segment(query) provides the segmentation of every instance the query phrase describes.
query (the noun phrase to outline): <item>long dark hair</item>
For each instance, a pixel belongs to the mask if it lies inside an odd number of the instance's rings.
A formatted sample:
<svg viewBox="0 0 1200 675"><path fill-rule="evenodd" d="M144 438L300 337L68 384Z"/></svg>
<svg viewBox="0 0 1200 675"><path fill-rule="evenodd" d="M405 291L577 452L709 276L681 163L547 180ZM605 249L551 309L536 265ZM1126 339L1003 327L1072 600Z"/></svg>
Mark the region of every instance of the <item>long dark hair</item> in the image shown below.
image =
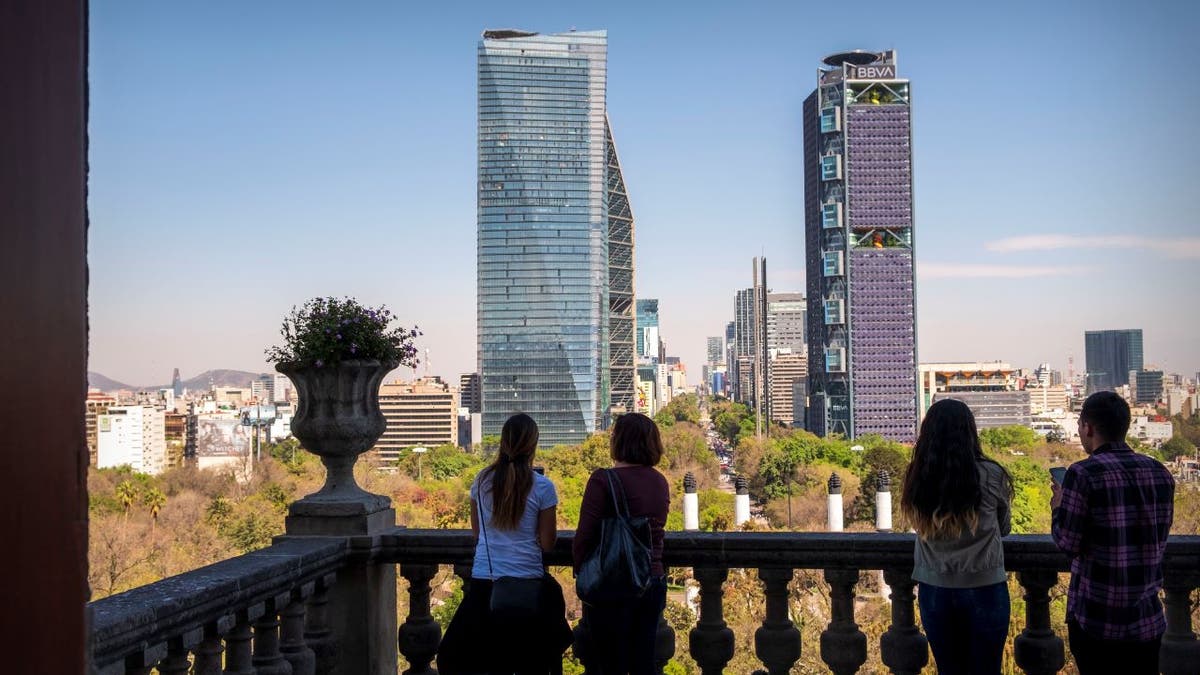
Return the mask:
<svg viewBox="0 0 1200 675"><path fill-rule="evenodd" d="M532 460L540 437L537 423L528 415L520 413L510 417L502 427L499 450L495 460L486 470L491 474L492 503L491 526L501 530L513 530L517 528L525 509L527 497L533 485Z"/></svg>
<svg viewBox="0 0 1200 675"><path fill-rule="evenodd" d="M965 403L952 399L943 399L934 403L925 415L904 480L900 508L922 539L955 539L966 531L974 532L978 526L978 515L983 495L978 466L980 462L994 462L983 455L973 414ZM1003 474L1002 483L1006 499L1012 500L1012 481L1007 471L997 465Z"/></svg>

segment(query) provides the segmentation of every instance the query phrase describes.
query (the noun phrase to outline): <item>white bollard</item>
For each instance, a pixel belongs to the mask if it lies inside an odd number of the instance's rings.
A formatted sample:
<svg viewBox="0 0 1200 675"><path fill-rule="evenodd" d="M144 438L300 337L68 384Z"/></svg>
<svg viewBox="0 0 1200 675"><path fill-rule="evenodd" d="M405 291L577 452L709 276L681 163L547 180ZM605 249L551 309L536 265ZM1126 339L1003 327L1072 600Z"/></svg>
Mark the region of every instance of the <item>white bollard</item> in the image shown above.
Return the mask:
<svg viewBox="0 0 1200 675"><path fill-rule="evenodd" d="M698 499L696 481L692 473L685 474L684 481L683 509L684 511L684 531L699 531L699 520Z"/></svg>
<svg viewBox="0 0 1200 675"><path fill-rule="evenodd" d="M892 528L892 509L890 487L890 474L885 470L881 469L878 475L876 497L876 529L881 532L890 532Z"/></svg>
<svg viewBox="0 0 1200 675"><path fill-rule="evenodd" d="M735 481L735 505L734 524L736 528L740 529L744 524L750 520L750 501L746 479L742 476L738 476Z"/></svg>
<svg viewBox="0 0 1200 675"><path fill-rule="evenodd" d="M843 531L844 522L842 488L842 481L836 473L832 473L828 483L828 501L827 530L831 532L839 532Z"/></svg>

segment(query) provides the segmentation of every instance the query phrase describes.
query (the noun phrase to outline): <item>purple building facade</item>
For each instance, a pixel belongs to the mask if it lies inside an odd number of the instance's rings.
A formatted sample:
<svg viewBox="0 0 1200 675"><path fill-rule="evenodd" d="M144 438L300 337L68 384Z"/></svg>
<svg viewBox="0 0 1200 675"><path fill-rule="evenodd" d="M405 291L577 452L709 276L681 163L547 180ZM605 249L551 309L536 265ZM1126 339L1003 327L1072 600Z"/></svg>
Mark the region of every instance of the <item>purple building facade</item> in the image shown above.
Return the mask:
<svg viewBox="0 0 1200 675"><path fill-rule="evenodd" d="M918 409L914 285L911 113L909 81L897 77L895 53L848 52L829 56L818 73L818 87L804 103L806 225L809 359L809 429L820 435L839 434L851 438L871 433L902 442L915 440Z"/></svg>

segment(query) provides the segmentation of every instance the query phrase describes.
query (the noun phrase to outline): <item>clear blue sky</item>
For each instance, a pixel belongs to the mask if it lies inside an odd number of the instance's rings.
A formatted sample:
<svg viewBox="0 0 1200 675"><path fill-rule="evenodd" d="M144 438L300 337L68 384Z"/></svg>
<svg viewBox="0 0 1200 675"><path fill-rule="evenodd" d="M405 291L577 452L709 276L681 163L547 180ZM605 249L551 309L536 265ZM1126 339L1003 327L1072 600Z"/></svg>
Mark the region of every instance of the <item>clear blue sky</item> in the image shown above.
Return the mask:
<svg viewBox="0 0 1200 675"><path fill-rule="evenodd" d="M1005 360L1028 368L1044 361L1064 370L1069 353L1082 370L1084 329L1142 327L1148 362L1191 375L1200 369L1200 188L1200 98L1194 41L1200 2L650 3L637 3L181 2L94 2L91 9L90 173L91 369L138 386L166 382L175 366L187 377L209 368L268 369L262 356L288 307L314 295L350 295L389 306L424 330L434 372L451 378L475 368L476 45L483 28L514 27L545 32L609 30L608 107L636 218L637 294L660 299L663 338L698 380L707 335L718 335L732 317L734 290L750 285L751 256L766 253L774 291L804 289L801 101L812 90L820 57L847 48L897 49L901 76L913 80L920 360Z"/></svg>

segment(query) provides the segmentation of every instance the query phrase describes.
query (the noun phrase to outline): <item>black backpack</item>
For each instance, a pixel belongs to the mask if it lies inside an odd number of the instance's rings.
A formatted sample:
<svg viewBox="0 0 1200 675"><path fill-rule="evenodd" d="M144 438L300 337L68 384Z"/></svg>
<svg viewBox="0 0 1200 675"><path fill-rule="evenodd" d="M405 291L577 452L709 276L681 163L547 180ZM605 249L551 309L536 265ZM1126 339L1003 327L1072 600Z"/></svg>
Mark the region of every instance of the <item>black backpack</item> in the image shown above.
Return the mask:
<svg viewBox="0 0 1200 675"><path fill-rule="evenodd" d="M645 517L631 518L622 485L614 470L605 469L616 515L602 520L600 541L596 547L583 561L576 576L576 589L578 597L585 603L593 605L613 605L642 597L651 582L651 536L649 519Z"/></svg>

